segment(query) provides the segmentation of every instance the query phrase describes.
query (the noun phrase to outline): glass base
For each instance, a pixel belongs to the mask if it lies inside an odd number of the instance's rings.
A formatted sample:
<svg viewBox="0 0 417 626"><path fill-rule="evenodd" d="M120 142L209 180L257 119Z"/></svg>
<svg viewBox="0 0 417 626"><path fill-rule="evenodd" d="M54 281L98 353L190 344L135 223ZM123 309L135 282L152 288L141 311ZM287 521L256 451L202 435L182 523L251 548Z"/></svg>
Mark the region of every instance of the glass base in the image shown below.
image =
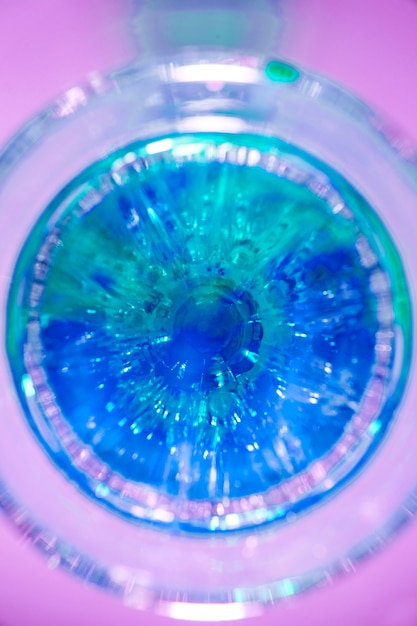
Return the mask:
<svg viewBox="0 0 417 626"><path fill-rule="evenodd" d="M401 344L396 339L396 325L404 326L392 285L400 268L398 253L371 208L342 177L306 153L275 139L215 134L164 137L131 145L90 167L57 196L33 230L20 257L9 303L9 357L15 381L32 427L54 461L85 493L134 520L149 521L172 530L217 532L260 526L305 510L323 499L354 474L378 445L393 416L386 394L403 377Z"/></svg>
<svg viewBox="0 0 417 626"><path fill-rule="evenodd" d="M413 284L417 284L416 241L408 222L416 204L415 152L362 103L335 85L283 62L240 55L202 50L185 52L167 62L127 67L84 88L73 88L24 127L2 152L0 202L6 208L0 215L4 248L0 260L0 276L9 277L0 291L2 332L7 345L0 361L4 419L0 425L0 504L22 533L47 556L49 567L59 566L122 597L128 605L181 617L247 616L284 597L322 583L373 550L398 528L413 506L417 474L413 450L416 442Z"/></svg>

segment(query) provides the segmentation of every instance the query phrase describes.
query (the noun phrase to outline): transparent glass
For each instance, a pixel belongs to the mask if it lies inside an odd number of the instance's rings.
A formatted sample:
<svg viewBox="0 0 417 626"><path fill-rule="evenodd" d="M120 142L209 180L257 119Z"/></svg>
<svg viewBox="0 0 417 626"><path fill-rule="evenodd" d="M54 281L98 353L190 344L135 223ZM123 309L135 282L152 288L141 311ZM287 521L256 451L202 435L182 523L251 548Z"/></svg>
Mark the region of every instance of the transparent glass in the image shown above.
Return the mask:
<svg viewBox="0 0 417 626"><path fill-rule="evenodd" d="M281 62L244 55L199 50L176 54L169 63L136 64L104 77L85 87L74 87L30 122L6 145L1 154L0 221L4 244L1 259L2 336L8 336L8 355L3 345L0 369L3 390L0 446L1 506L20 529L47 557L50 568L59 566L122 597L127 604L139 608L152 606L161 614L192 619L237 618L257 614L268 604L326 581L337 572L351 569L353 562L377 549L397 527L413 514L417 478L413 452L417 429L414 417L415 376L413 324L417 265L413 233L408 221L416 206L416 153L408 142L353 96L328 81ZM393 364L384 399L390 412L384 439L370 458L354 457L355 473L345 468L326 485L318 476L315 493L327 496L299 512L290 496L281 515L267 515L277 504L253 504L253 510L267 512L259 524L243 522L229 511L229 520L219 508L215 517L223 532L189 532L189 528L162 528L158 522L172 521L169 507L160 509L148 501L150 525L140 514L134 521L119 513L127 493L120 492L116 513L67 478L68 471L51 461L62 443L51 438L52 424L31 412L35 427L29 426L16 392L8 357L15 338L10 336L6 313L17 259L38 219L65 187L91 166L139 142L151 156L172 147L172 138L202 135L227 137L224 159L239 163L239 152L231 147L247 141L245 159L258 159L256 145L250 154L250 142L278 140L283 145L294 146L343 176L374 210L392 239L380 237L374 247L382 263L392 263L391 288L398 291L394 326L386 331L395 335L397 359ZM337 191L327 188L325 178L315 180L315 195L326 194L336 213L342 209ZM359 443L368 448L377 432L378 405L360 436ZM281 164L288 177L298 177L296 156L292 162ZM281 166L272 152L265 161L265 171ZM310 462L308 479L321 469ZM33 433L40 430L48 455ZM380 351L390 352L389 343L378 343ZM13 296L14 307L19 306L20 291ZM123 175L122 164L117 166L113 173ZM84 469L77 456L70 462ZM185 148L176 153L187 160ZM369 387L363 396L373 397ZM346 443L342 435L335 445Z"/></svg>

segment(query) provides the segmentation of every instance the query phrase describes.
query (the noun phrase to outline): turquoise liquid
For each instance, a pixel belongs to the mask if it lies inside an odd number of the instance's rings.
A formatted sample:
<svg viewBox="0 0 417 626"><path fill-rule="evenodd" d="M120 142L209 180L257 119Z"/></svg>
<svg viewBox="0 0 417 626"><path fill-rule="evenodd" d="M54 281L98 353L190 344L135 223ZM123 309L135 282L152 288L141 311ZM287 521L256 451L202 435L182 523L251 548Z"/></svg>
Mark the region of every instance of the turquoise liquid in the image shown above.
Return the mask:
<svg viewBox="0 0 417 626"><path fill-rule="evenodd" d="M399 257L385 229L368 204L344 178L309 155L275 139L214 134L169 137L131 145L86 169L53 200L27 239L16 268L8 309L8 354L17 389L30 426L57 466L89 496L132 520L188 531L228 531L262 525L311 508L351 478L377 447L392 420L405 383L410 343L409 298Z"/></svg>

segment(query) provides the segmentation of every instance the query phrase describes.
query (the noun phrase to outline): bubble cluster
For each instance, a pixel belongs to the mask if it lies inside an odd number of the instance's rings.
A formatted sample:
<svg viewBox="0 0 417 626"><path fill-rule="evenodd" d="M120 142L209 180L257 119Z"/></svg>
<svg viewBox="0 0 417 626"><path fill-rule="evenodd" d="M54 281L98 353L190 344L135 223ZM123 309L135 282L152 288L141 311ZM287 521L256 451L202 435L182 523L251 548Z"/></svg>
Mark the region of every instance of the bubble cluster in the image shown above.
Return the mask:
<svg viewBox="0 0 417 626"><path fill-rule="evenodd" d="M8 307L8 354L16 386L32 428L56 465L89 496L132 520L188 531L219 532L264 525L313 506L352 476L380 442L392 418L393 408L387 400L399 374L393 363L401 363L401 346L396 334L398 310L391 266L399 263L393 244L383 254L380 241L390 239L366 201L338 174L305 153L275 139L214 134L166 137L128 146L82 172L51 203L30 234L17 265Z"/></svg>

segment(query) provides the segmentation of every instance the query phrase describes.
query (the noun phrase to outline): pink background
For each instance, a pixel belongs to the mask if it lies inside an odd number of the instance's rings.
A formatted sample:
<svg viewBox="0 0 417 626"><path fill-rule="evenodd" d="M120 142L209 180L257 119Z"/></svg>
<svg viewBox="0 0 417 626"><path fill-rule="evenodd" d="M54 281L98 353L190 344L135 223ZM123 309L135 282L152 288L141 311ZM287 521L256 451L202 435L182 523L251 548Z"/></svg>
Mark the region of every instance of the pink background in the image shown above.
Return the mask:
<svg viewBox="0 0 417 626"><path fill-rule="evenodd" d="M344 84L389 117L417 141L417 1L413 0L287 0L283 7L288 20L285 38L278 48L281 54ZM135 54L134 44L126 34L127 24L132 8L129 0L18 0L12 3L0 0L0 143L4 142L29 117L61 92L77 83L90 73L125 63ZM329 587L287 601L273 608L262 617L249 619L244 623L250 626L283 624L287 626L363 626L417 626L417 524L411 524L382 552L361 564L355 574L337 580ZM49 571L43 559L19 538L6 519L0 517L0 626L66 626L77 624L88 626L136 625L161 626L173 624L171 620L126 608L117 600L59 571Z"/></svg>

